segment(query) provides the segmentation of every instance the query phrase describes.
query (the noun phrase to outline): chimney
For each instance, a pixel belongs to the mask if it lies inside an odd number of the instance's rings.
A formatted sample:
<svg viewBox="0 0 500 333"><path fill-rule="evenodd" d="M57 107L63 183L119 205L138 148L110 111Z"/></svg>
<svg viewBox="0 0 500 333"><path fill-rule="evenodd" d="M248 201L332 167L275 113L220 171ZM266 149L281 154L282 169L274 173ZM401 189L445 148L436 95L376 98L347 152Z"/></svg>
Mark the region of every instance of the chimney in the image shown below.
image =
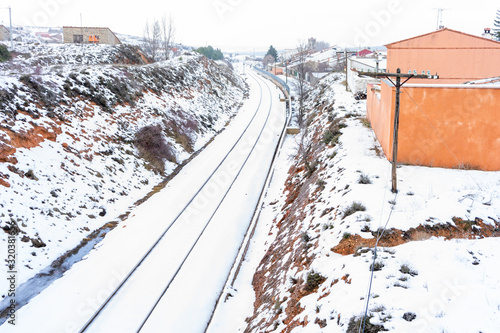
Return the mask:
<svg viewBox="0 0 500 333"><path fill-rule="evenodd" d="M491 29L489 28L484 28L484 33L482 35L483 38L492 39L493 39L493 35L491 33Z"/></svg>

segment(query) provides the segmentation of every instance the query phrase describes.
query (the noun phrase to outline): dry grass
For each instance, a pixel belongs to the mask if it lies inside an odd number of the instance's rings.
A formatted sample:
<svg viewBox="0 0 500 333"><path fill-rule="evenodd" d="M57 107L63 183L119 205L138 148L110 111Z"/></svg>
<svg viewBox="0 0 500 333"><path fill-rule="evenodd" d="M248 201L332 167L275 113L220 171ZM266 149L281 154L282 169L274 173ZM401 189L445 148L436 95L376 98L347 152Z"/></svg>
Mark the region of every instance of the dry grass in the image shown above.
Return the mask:
<svg viewBox="0 0 500 333"><path fill-rule="evenodd" d="M363 117L359 119L361 120L360 121L365 127L370 128L371 128L371 124L369 120L365 117Z"/></svg>
<svg viewBox="0 0 500 333"><path fill-rule="evenodd" d="M421 241L426 240L432 237L433 236L428 233L424 231L418 230L411 235L411 239L414 241Z"/></svg>

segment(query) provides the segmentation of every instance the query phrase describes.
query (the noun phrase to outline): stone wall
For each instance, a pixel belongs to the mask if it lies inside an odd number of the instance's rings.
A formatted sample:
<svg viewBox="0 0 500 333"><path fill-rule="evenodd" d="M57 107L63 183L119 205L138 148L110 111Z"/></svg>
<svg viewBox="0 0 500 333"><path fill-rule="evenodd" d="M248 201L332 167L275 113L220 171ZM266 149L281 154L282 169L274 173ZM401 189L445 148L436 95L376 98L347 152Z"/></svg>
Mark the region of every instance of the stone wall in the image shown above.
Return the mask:
<svg viewBox="0 0 500 333"><path fill-rule="evenodd" d="M116 36L109 28L89 27L63 27L63 43L75 43L75 35L83 37L82 43L88 44L93 36L99 36L99 44L107 44L112 45L121 44L120 40Z"/></svg>

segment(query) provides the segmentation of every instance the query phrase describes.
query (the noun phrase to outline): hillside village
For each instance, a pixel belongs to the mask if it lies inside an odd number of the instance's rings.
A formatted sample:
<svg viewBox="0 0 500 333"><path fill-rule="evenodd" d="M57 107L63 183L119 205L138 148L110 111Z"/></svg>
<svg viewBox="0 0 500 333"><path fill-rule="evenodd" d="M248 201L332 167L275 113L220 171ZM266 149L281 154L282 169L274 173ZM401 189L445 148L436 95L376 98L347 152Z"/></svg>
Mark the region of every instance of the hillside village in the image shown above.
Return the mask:
<svg viewBox="0 0 500 333"><path fill-rule="evenodd" d="M115 33L108 28L61 27L41 32L30 28L17 29L12 59L0 64L0 214L1 242L6 243L13 229L18 236L19 285L49 275L60 276L95 247L113 229L128 218L133 209L161 190L171 179L229 125L249 95L248 77L242 71L257 66L292 94L289 100L294 119L277 157L272 179L264 195L256 231L233 287L227 289L209 332L497 332L500 328L500 272L498 266L500 242L500 151L498 104L500 97L500 44L485 32L481 37L445 28L382 46L351 48L326 45L317 47L314 37L296 48L282 51L278 57L227 56L226 61L211 61L191 48L175 44L161 54L170 59L158 61L140 47L140 40ZM2 279L0 311L6 311L8 282ZM406 75L397 103L395 73ZM398 133L395 137L396 104L400 106ZM9 45L9 31L0 37ZM461 59L459 67L451 59Z"/></svg>

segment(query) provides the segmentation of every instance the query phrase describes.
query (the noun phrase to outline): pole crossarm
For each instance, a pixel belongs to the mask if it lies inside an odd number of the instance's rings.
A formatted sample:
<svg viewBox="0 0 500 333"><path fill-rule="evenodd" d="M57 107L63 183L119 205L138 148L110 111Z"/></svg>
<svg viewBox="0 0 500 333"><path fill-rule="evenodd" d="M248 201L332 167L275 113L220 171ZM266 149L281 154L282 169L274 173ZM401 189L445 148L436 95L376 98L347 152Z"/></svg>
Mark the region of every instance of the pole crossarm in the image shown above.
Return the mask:
<svg viewBox="0 0 500 333"><path fill-rule="evenodd" d="M438 75L415 74L393 73L372 72L356 71L359 75L365 76L376 77L374 78L384 77L388 78L393 77L408 78L408 79L412 78L423 79L439 79Z"/></svg>
<svg viewBox="0 0 500 333"><path fill-rule="evenodd" d="M392 192L395 193L397 192L397 176L396 171L397 165L398 143L399 118L400 108L400 100L401 88L406 82L412 78L421 79L438 79L439 77L436 72L436 75L429 75L412 73L404 74L400 72L402 71L398 68L396 73L369 72L355 71L360 75L378 78L384 77L391 81L391 83L395 86L396 90L394 121L393 136L392 155ZM401 78L406 78L405 82L401 82ZM395 84L391 78L396 78Z"/></svg>

